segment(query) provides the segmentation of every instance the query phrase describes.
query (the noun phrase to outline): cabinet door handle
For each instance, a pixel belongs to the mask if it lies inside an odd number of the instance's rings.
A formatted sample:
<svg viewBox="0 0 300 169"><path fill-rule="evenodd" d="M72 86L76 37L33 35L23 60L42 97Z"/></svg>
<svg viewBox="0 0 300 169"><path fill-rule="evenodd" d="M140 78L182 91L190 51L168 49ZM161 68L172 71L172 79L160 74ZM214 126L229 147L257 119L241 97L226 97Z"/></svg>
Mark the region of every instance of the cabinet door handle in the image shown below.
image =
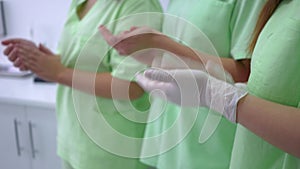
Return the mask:
<svg viewBox="0 0 300 169"><path fill-rule="evenodd" d="M18 123L19 123L15 117L14 122L14 126L15 136L16 144L17 152L18 156L21 156L21 149L20 145L19 136Z"/></svg>
<svg viewBox="0 0 300 169"><path fill-rule="evenodd" d="M38 152L35 148L34 140L33 135L33 126L34 126L30 120L28 124L29 128L30 140L31 146L32 158L35 159L36 155L37 151Z"/></svg>

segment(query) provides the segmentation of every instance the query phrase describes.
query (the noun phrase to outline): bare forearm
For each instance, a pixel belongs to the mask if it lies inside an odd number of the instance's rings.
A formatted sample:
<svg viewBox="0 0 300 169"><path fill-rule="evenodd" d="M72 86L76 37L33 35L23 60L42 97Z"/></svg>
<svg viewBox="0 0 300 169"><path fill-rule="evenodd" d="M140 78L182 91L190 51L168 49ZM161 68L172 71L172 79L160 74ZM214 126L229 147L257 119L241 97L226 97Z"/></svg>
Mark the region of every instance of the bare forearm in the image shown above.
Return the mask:
<svg viewBox="0 0 300 169"><path fill-rule="evenodd" d="M202 60L206 58L199 58L198 54L190 48L175 41L168 37L163 35L158 35L160 36L155 36L152 40L153 48L157 48L171 52L181 57L185 57L205 63L205 62L207 62Z"/></svg>
<svg viewBox="0 0 300 169"><path fill-rule="evenodd" d="M250 64L251 60L249 59L241 60L237 60L239 61L229 58L221 58L221 61L222 65L226 71L230 73L233 78L235 82L247 82L250 74Z"/></svg>
<svg viewBox="0 0 300 169"><path fill-rule="evenodd" d="M111 98L124 100L131 99L136 99L143 95L144 91L137 83L119 79L113 78L109 72L98 73L94 73L77 70L71 69L67 69L61 73L58 79L58 83L62 84L87 93L106 98Z"/></svg>
<svg viewBox="0 0 300 169"><path fill-rule="evenodd" d="M282 105L278 104L268 101L249 95L240 100L238 104L237 113L238 114L237 118L238 122L244 126L257 135L261 137L270 143L279 148L300 158L300 110L296 108Z"/></svg>
<svg viewBox="0 0 300 169"><path fill-rule="evenodd" d="M235 81L236 82L246 82L248 79L250 71L250 61L249 59L238 61L235 60L230 58L221 58L197 51L192 49L173 40L166 36L157 36L153 38L154 42L154 48L158 48L169 51L179 56L186 57L195 60L204 64L206 64L208 60L212 61L218 64L222 64L222 65L226 71L230 73Z"/></svg>

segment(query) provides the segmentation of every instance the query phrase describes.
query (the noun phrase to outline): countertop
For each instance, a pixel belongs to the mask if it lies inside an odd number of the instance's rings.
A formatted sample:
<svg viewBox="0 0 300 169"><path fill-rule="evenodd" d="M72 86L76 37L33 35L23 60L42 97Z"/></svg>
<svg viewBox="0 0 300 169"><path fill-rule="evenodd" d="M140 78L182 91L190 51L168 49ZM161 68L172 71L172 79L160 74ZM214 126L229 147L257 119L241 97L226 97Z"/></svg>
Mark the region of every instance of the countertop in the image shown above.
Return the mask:
<svg viewBox="0 0 300 169"><path fill-rule="evenodd" d="M34 106L46 108L55 109L56 91L57 85L54 83L39 83L33 82L33 77L31 74L30 76L22 77L18 77L0 76L0 103L12 104L26 106Z"/></svg>

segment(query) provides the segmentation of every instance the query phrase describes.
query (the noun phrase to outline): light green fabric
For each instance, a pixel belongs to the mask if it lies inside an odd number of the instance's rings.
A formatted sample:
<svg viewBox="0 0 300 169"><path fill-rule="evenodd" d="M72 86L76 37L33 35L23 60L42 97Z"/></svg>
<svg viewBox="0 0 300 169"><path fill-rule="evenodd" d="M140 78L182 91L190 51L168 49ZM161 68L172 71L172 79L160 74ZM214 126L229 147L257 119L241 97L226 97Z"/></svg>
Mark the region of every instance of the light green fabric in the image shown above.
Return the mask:
<svg viewBox="0 0 300 169"><path fill-rule="evenodd" d="M259 0L255 1L249 0L192 0L185 2L178 0L171 0L169 8L167 9L167 13L179 17L188 21L204 33L209 38L221 57L231 57L237 60L241 59L250 58L250 57L246 51L256 22L257 16L266 0ZM204 44L199 44L199 40L194 37L195 35L185 31L185 25L170 26L165 19L163 26L163 32L165 33L174 32L180 40L197 49L205 50L203 48Z"/></svg>
<svg viewBox="0 0 300 169"><path fill-rule="evenodd" d="M191 0L187 1L177 0L171 0L167 13L179 17L194 25L191 26L186 23L171 17L165 17L163 27L163 32L169 35L183 43L195 49L206 51L212 53L211 49L207 50L207 44L202 44L206 41L201 39L201 35L195 34L197 31L191 31L194 27L198 28L207 35L221 57L233 58L237 60L240 59L250 58L246 51L247 46L256 22L259 12L265 1L263 0L229 0L225 1L221 0ZM200 133L209 110L205 108L200 108L198 116L193 127L188 135L177 145L169 151L165 152L158 156L141 159L144 163L157 167L159 169L197 169L201 168L206 169L210 168L217 169L226 169L229 167L230 159L236 126L223 118L220 123L214 134L210 137L208 141L202 144L198 142ZM146 128L145 137L156 136L164 132L173 126L175 121L179 120L179 113L187 114L191 113L172 104L166 103L157 99L152 102L150 113L155 114L164 107L165 109L158 119L148 124ZM172 138L167 138L161 141L160 145L166 145L171 140L177 137L184 136L178 128L178 134ZM143 144L143 152L151 145Z"/></svg>
<svg viewBox="0 0 300 169"><path fill-rule="evenodd" d="M92 65L102 59L101 63L97 69L98 72L111 72L113 76L123 79L131 80L134 70L145 66L134 62L124 63L122 69L117 69L118 64L122 62L125 57L120 56L114 51L110 51L108 46L101 38L98 32L98 26L105 25L115 34L125 30L142 22L128 18L122 19L128 22L115 23L115 20L128 15L144 12L161 12L160 3L156 0L139 1L141 0L98 0L92 8L82 20L78 19L76 12L77 8L85 1L79 1L73 0L62 34L58 49L61 56L62 63L68 67L74 68L78 58L77 68L82 70L93 71ZM93 96L82 93L82 98L73 98L71 95L81 93L68 87L59 84L57 92L57 110L58 132L57 140L58 142L58 155L63 159L70 163L76 169L106 169L110 168L115 169L128 169L147 168L145 164L140 163L138 159L128 158L115 155L101 148L94 143L83 130L78 121L75 108L74 101L87 98L93 100ZM86 113L98 113L104 116L114 129L127 136L134 137L143 137L143 134L145 125L138 123L132 122L123 117L114 106L113 100L98 97L96 98L98 105L85 108ZM141 110L147 110L149 106L147 99L147 94L145 96L132 102L136 109ZM156 22L151 26L159 30L161 26L160 19L156 18ZM90 100L83 100L78 107L85 106L85 103L90 103ZM125 147L119 140L111 140L117 142L116 146ZM127 72L121 70L127 68L131 70ZM105 133L105 131L97 131L101 136L101 132ZM104 56L103 55L108 50L108 54ZM136 149L141 148L137 145Z"/></svg>
<svg viewBox="0 0 300 169"><path fill-rule="evenodd" d="M300 5L299 0L284 0L270 19L261 33L253 54L251 66L251 75L248 84L248 89L251 94L277 103L295 107L299 107L300 99L300 71L299 67L300 63L300 22L299 13ZM271 145L240 125L238 125L232 154L231 169L300 169L300 160Z"/></svg>
<svg viewBox="0 0 300 169"><path fill-rule="evenodd" d="M62 169L74 169L68 162L63 160L62 163Z"/></svg>

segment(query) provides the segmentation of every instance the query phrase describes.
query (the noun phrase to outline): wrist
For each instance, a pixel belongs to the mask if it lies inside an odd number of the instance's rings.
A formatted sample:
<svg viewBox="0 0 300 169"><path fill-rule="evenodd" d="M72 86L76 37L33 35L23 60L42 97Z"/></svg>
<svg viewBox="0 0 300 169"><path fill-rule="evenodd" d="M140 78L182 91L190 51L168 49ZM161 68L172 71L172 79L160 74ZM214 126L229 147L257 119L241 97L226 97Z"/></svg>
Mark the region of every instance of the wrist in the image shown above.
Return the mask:
<svg viewBox="0 0 300 169"><path fill-rule="evenodd" d="M239 115L243 112L244 104L246 104L246 101L249 95L246 95L240 99L237 103L236 110L236 122L240 122L241 120L241 119Z"/></svg>
<svg viewBox="0 0 300 169"><path fill-rule="evenodd" d="M69 80L73 78L73 70L69 68L65 67L63 67L59 73L58 73L56 78L56 82L61 84L68 85L68 82L73 80Z"/></svg>

